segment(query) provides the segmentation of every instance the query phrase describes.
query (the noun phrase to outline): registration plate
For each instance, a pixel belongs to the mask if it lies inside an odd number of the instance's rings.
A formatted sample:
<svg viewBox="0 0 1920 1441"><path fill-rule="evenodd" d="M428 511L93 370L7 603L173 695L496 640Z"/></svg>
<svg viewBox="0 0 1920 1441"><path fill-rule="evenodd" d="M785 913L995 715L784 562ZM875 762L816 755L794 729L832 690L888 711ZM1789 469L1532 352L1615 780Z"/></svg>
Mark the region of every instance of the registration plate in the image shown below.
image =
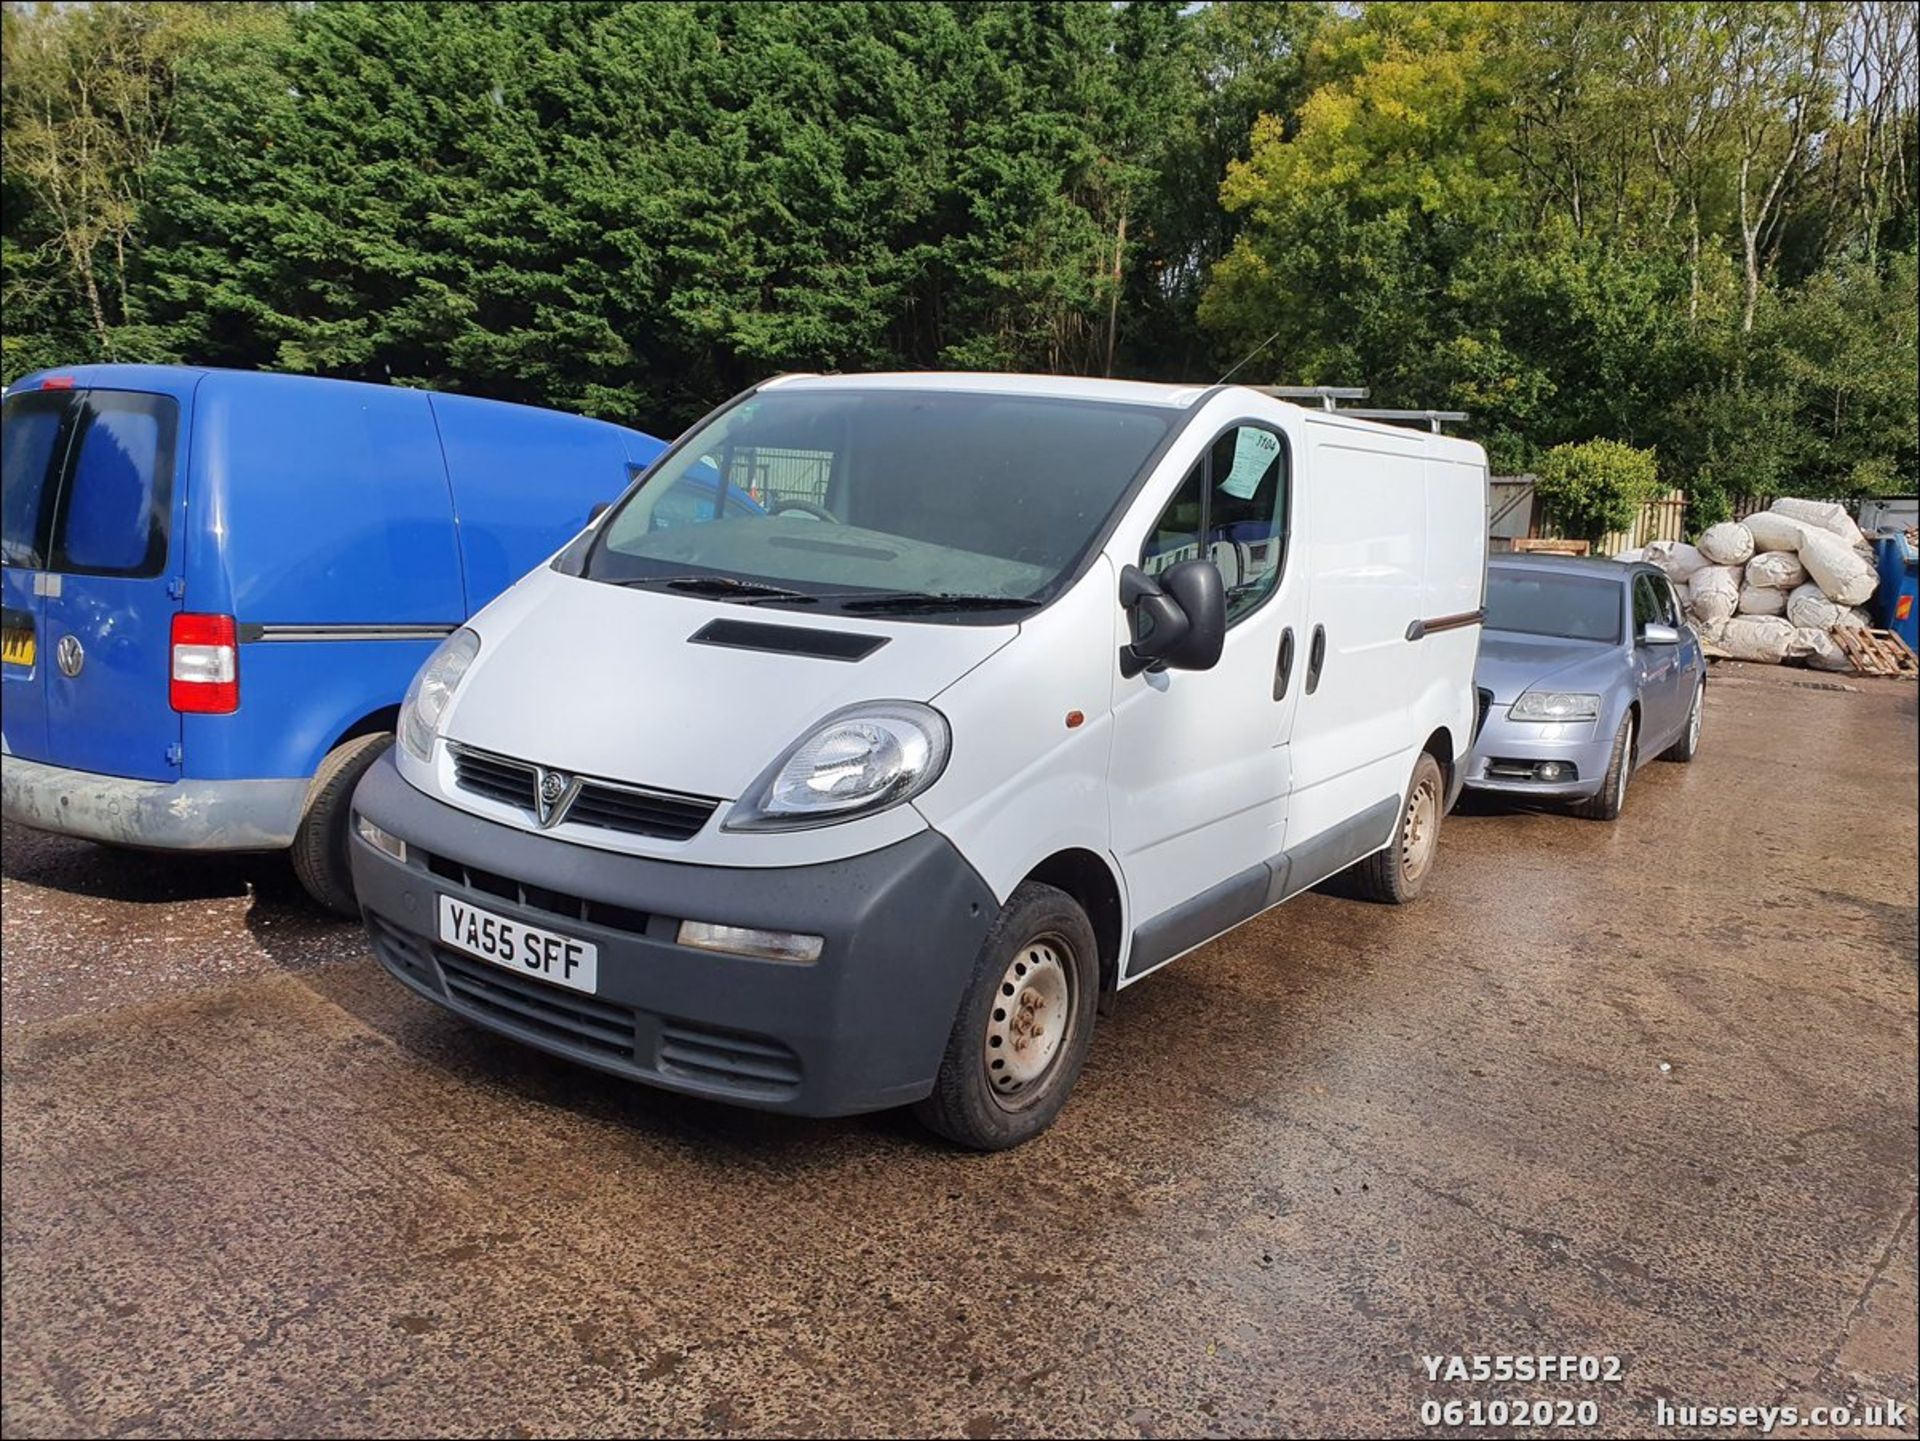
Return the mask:
<svg viewBox="0 0 1920 1441"><path fill-rule="evenodd" d="M0 662L31 668L35 660L36 646L34 631L29 627L9 627L0 632Z"/></svg>
<svg viewBox="0 0 1920 1441"><path fill-rule="evenodd" d="M438 898L439 937L442 942L508 970L590 994L597 989L597 945L530 926L442 894Z"/></svg>

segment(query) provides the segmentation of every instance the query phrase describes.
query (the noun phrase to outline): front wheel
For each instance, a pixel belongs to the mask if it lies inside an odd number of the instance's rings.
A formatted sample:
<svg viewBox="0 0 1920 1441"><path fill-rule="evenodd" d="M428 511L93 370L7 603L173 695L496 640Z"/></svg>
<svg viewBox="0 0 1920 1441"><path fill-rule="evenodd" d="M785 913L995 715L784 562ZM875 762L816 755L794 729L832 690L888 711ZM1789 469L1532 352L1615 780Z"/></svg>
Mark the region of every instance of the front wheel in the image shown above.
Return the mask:
<svg viewBox="0 0 1920 1441"><path fill-rule="evenodd" d="M1622 812L1633 768L1635 731L1634 716L1630 711L1623 720L1614 740L1608 768L1600 788L1596 794L1575 804L1572 808L1574 814L1590 819L1612 822L1617 819Z"/></svg>
<svg viewBox="0 0 1920 1441"><path fill-rule="evenodd" d="M1685 727L1680 737L1662 754L1661 759L1679 763L1688 763L1697 755L1703 724L1704 680L1696 684Z"/></svg>
<svg viewBox="0 0 1920 1441"><path fill-rule="evenodd" d="M985 1151L1008 1149L1034 1137L1050 1125L1065 1103L1083 1065L1094 1025L1099 982L1097 943L1085 911L1066 893L1038 882L1024 882L1013 894L983 941L972 982L963 999L932 1092L914 1108L922 1123L963 1147Z"/></svg>
<svg viewBox="0 0 1920 1441"><path fill-rule="evenodd" d="M1414 769L1392 844L1361 861L1352 870L1364 899L1391 904L1405 904L1419 897L1431 871L1445 806L1445 775L1432 754L1422 753Z"/></svg>

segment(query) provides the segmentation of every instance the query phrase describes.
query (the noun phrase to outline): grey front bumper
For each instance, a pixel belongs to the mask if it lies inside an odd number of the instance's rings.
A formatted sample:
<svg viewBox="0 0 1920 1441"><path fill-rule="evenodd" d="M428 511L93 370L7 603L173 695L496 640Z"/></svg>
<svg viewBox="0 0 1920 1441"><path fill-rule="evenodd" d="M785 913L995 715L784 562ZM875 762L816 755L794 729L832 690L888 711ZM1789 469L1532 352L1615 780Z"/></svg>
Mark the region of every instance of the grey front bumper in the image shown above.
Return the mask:
<svg viewBox="0 0 1920 1441"><path fill-rule="evenodd" d="M58 767L9 754L0 757L0 810L8 820L46 831L133 847L206 851L280 850L291 844L304 811L308 782L302 779L144 781Z"/></svg>
<svg viewBox="0 0 1920 1441"><path fill-rule="evenodd" d="M931 831L848 860L782 868L721 868L601 851L479 818L427 795L405 782L389 755L372 765L355 792L354 812L408 844L405 862L372 848L356 831L349 844L356 891L377 957L394 979L470 1021L568 1059L644 1083L738 1104L808 1115L836 1115L881 1109L917 1100L930 1091L983 939L998 909L993 894L948 840ZM447 947L436 930L441 895L599 947L598 987L592 994L568 990ZM691 949L676 943L684 919L820 935L826 942L819 962L794 964Z"/></svg>

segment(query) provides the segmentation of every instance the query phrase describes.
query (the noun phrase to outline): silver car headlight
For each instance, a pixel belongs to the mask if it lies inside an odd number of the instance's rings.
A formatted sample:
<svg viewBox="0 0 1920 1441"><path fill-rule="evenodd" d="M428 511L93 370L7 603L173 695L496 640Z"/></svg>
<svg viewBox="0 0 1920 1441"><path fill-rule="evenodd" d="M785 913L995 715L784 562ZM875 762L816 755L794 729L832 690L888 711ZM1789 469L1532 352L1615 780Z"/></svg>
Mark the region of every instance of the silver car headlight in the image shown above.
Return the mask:
<svg viewBox="0 0 1920 1441"><path fill-rule="evenodd" d="M1517 721L1558 722L1593 720L1598 718L1600 698L1597 694L1545 691L1528 691L1520 696L1508 711L1509 719Z"/></svg>
<svg viewBox="0 0 1920 1441"><path fill-rule="evenodd" d="M857 704L831 714L804 735L758 778L729 814L723 828L734 830L794 828L823 825L874 813L911 799L938 779L950 752L950 730L945 718L929 706L915 702L887 701Z"/></svg>
<svg viewBox="0 0 1920 1441"><path fill-rule="evenodd" d="M433 653L411 683L402 704L399 731L402 744L409 753L423 761L430 760L432 746L447 706L480 648L480 637L473 630L463 627L447 638Z"/></svg>

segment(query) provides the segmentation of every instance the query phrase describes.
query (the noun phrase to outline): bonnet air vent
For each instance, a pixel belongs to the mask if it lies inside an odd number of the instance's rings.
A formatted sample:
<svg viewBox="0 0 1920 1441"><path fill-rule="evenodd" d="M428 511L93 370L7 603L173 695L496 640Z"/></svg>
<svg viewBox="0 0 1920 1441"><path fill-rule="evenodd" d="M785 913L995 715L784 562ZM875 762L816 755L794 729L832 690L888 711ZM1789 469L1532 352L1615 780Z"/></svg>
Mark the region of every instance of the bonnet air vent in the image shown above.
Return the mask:
<svg viewBox="0 0 1920 1441"><path fill-rule="evenodd" d="M850 662L859 661L887 643L888 637L882 636L724 619L711 621L688 638L691 643Z"/></svg>

